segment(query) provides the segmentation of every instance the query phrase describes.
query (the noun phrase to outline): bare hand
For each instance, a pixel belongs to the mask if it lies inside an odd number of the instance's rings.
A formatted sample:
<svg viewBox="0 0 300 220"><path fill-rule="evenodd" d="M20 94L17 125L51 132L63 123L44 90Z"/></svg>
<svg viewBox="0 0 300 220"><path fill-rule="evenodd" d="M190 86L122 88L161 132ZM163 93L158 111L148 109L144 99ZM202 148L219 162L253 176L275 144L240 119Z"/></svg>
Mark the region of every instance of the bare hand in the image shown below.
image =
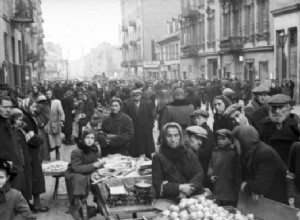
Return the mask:
<svg viewBox="0 0 300 220"><path fill-rule="evenodd" d="M106 162L105 160L97 159L99 160L92 165L96 168L99 168L103 166Z"/></svg>
<svg viewBox="0 0 300 220"><path fill-rule="evenodd" d="M179 187L180 192L181 192L189 196L190 195L194 192L195 188L194 189L193 184L187 183L189 184L181 184Z"/></svg>
<svg viewBox="0 0 300 220"><path fill-rule="evenodd" d="M217 176L211 176L210 180L211 180L212 183L215 183L217 179Z"/></svg>
<svg viewBox="0 0 300 220"><path fill-rule="evenodd" d="M34 132L33 131L29 131L28 134L31 139L34 135Z"/></svg>

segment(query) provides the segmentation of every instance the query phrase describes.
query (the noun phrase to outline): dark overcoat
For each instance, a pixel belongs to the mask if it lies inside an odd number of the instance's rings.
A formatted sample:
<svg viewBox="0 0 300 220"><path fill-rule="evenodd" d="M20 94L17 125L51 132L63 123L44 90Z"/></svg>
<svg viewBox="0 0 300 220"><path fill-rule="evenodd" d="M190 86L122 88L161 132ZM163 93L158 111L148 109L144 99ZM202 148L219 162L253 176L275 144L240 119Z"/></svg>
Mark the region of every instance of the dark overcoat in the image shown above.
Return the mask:
<svg viewBox="0 0 300 220"><path fill-rule="evenodd" d="M74 106L74 102L72 98L73 97L68 96L66 97L64 97L61 102L62 104L63 109L65 114L65 119L63 131L66 135L70 135L72 134L72 130L73 118L74 120L72 111L75 109Z"/></svg>
<svg viewBox="0 0 300 220"><path fill-rule="evenodd" d="M130 155L134 157L139 157L139 156L144 154L148 157L150 158L152 153L155 151L153 136L152 130L154 126L154 117L150 104L146 101L141 99L140 104L140 105L137 112L135 108L135 105L133 101L130 102L124 110L125 113L130 116L133 122L134 130L134 136L130 144L129 151Z"/></svg>
<svg viewBox="0 0 300 220"><path fill-rule="evenodd" d="M129 116L122 112L117 113L119 114L111 114L106 118L103 120L101 130L106 133L116 135L110 139L111 144L105 148L102 148L102 154L104 155L111 154L115 154L119 153L123 155L128 155L128 150L130 141L131 141L134 135L134 129L132 120ZM100 144L102 147L101 143Z"/></svg>
<svg viewBox="0 0 300 220"><path fill-rule="evenodd" d="M68 166L68 168L65 174L65 178L68 196L70 202L72 202L74 198L74 196L87 196L90 183L90 179L92 172L96 170L96 169L93 165L98 159L101 156L99 152L94 152L92 151L83 153L85 152L79 148L77 148L71 152L71 160Z"/></svg>

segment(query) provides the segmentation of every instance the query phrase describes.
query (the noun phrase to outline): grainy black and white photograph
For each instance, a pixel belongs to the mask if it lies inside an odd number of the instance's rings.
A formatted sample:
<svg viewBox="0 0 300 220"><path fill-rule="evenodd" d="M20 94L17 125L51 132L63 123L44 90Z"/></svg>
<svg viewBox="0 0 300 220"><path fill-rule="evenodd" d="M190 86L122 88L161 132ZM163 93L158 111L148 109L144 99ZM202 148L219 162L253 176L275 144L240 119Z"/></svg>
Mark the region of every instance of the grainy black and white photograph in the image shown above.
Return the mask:
<svg viewBox="0 0 300 220"><path fill-rule="evenodd" d="M7 220L232 220L300 220L300 44L300 0L0 0L0 220Z"/></svg>

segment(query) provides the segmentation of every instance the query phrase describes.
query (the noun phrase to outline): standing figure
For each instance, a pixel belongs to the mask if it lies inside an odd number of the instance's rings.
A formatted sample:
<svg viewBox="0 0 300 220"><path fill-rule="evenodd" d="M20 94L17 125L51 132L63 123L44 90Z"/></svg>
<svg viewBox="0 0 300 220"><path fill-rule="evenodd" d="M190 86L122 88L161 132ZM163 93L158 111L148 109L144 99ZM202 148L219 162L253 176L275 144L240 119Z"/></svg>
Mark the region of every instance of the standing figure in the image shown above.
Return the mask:
<svg viewBox="0 0 300 220"><path fill-rule="evenodd" d="M65 138L62 142L66 145L70 145L74 144L72 138L73 124L75 112L74 101L72 97L72 90L69 89L66 93L65 97L63 98L61 102L63 110L65 114L65 121L63 129L63 133L65 134Z"/></svg>
<svg viewBox="0 0 300 220"><path fill-rule="evenodd" d="M130 116L133 122L134 128L134 135L133 139L130 144L129 151L130 155L134 157L138 157L144 154L149 158L151 158L151 155L155 150L153 137L154 117L150 104L146 101L141 99L142 94L142 90L135 90L132 92L133 96L131 101L124 110L125 113Z"/></svg>

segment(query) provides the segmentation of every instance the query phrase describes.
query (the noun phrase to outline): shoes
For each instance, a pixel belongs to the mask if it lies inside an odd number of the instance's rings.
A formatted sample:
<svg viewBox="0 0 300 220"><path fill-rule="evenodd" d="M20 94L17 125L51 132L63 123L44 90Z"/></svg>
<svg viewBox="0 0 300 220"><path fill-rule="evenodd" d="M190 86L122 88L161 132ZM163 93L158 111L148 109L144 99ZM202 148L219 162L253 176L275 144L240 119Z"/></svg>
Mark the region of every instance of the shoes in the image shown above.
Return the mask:
<svg viewBox="0 0 300 220"><path fill-rule="evenodd" d="M41 206L36 206L32 205L31 210L32 211L36 213L39 212L48 212L49 210L50 209L46 206L39 205Z"/></svg>
<svg viewBox="0 0 300 220"><path fill-rule="evenodd" d="M79 211L80 216L84 219L83 220L92 218L93 217L97 215L97 210L95 206L87 206L87 212L84 217L84 214L83 216L84 210L83 212L83 207L80 208Z"/></svg>
<svg viewBox="0 0 300 220"><path fill-rule="evenodd" d="M83 220L83 219L80 215L78 209L74 208L76 207L70 206L68 209L70 215L76 220Z"/></svg>

